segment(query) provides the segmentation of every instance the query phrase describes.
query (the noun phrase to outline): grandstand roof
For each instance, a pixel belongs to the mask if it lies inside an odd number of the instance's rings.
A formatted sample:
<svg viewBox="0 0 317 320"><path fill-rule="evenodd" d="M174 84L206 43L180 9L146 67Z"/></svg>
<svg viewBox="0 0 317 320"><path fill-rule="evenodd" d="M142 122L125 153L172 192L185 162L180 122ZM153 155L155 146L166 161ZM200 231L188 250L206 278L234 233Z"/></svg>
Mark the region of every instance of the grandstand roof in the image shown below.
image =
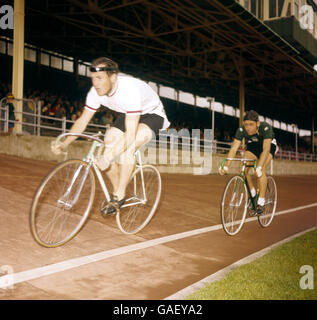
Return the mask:
<svg viewBox="0 0 317 320"><path fill-rule="evenodd" d="M237 107L239 102L239 80L242 75L245 79L246 101L246 109L254 108L264 115L296 123L303 128L310 129L312 116L317 117L317 76L310 61L306 60L300 51L233 0L70 0L51 0L47 1L26 1L25 42L86 61L106 55L118 62L123 72L130 73L146 80L156 81L168 86L202 96L214 96L219 101Z"/></svg>

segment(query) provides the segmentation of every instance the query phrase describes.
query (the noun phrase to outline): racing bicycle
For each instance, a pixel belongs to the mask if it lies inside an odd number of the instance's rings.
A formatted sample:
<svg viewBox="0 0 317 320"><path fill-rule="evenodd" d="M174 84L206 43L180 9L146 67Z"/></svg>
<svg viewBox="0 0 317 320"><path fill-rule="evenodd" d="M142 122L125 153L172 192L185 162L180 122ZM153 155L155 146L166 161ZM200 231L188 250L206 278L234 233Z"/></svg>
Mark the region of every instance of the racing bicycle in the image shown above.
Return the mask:
<svg viewBox="0 0 317 320"><path fill-rule="evenodd" d="M103 206L111 200L105 180L95 162L96 155L100 155L103 149L107 147L101 139L102 133L92 135L72 133L63 133L56 139L59 141L67 136L75 136L89 140L91 144L89 152L84 159L71 159L61 162L46 175L40 184L33 199L30 212L30 227L32 235L36 242L45 247L58 247L70 241L85 225L94 202L96 187L96 179L98 180L105 198ZM159 204L161 193L161 175L155 166L143 164L139 149L135 154L135 167L126 189L125 204L115 212L117 225L122 232L128 234L134 234L142 230L151 220Z"/></svg>
<svg viewBox="0 0 317 320"><path fill-rule="evenodd" d="M256 209L258 197L258 191L255 197L251 197L250 187L249 187L245 172L246 168L251 168L256 169L257 160L241 158L227 158L222 161L221 166L223 168L226 161L228 160L241 162L241 171L239 175L235 175L229 179L224 189L221 204L220 212L222 225L224 230L227 234L232 236L237 234L241 230L248 212L250 216L257 216L259 224L263 227L268 227L272 221L276 210L277 200L277 189L275 181L272 176L267 176L267 188L265 196L265 202L264 211L261 215L256 213Z"/></svg>

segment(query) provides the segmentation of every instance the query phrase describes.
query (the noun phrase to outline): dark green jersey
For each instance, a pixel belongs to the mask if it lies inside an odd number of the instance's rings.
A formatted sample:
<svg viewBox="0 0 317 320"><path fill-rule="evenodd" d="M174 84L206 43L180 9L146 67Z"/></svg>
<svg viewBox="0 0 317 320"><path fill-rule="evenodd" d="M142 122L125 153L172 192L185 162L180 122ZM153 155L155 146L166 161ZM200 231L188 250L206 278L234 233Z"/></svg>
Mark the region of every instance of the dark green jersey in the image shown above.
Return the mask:
<svg viewBox="0 0 317 320"><path fill-rule="evenodd" d="M238 128L235 135L235 139L239 140L241 141L244 137L246 143L253 142L259 143L262 144L264 139L274 139L275 136L274 133L272 126L265 122L261 122L260 126L259 127L258 133L255 134L250 136L247 133L244 126Z"/></svg>

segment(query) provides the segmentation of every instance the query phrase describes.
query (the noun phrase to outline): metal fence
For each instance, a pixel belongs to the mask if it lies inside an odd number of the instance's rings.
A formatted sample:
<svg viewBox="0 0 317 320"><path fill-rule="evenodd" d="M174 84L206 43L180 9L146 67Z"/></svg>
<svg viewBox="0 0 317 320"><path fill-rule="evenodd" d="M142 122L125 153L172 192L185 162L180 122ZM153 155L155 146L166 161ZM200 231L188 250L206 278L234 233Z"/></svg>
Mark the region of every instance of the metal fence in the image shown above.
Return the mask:
<svg viewBox="0 0 317 320"><path fill-rule="evenodd" d="M7 104L7 98L0 99L0 132L8 132L9 123L22 126L22 133L27 134L41 136L57 136L68 131L74 122L65 118L67 117L59 118L42 115L40 102L28 99L23 99L23 112L15 111L17 121L9 120L9 112ZM214 154L227 154L231 146L231 142L218 141L207 138L201 139L200 130L192 130L192 135L185 129L178 131L171 129L161 133L148 144L153 147L158 146L162 148L210 152ZM317 156L312 154L304 153L298 153L291 151L287 151L280 148L277 153L275 158L279 159L312 162L317 162ZM95 133L100 131L104 132L111 126L88 123L85 133ZM204 137L209 136L210 130L204 130ZM243 154L243 149L239 149L240 153ZM21 101L14 98L14 102Z"/></svg>
<svg viewBox="0 0 317 320"><path fill-rule="evenodd" d="M23 103L23 111L21 112L15 110L16 120L9 120L9 112L7 104L7 98L0 99L0 131L4 132L8 132L9 123L14 123L15 126L22 125L22 134L28 134L40 136L57 136L68 131L72 125L73 125L74 121L66 119L66 117L61 118L46 116L41 113L41 107L40 102L28 99L22 99ZM104 131L110 127L108 126L98 125L92 124L88 124L86 133L94 133L100 131ZM22 100L16 99L12 99L15 103Z"/></svg>

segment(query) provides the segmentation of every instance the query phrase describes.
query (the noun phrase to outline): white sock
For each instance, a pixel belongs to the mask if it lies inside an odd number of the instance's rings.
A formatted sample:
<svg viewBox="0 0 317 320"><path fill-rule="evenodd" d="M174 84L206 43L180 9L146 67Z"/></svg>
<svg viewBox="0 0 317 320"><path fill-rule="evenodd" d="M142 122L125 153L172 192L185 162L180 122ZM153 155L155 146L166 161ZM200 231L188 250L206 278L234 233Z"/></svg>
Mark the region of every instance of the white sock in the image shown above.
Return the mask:
<svg viewBox="0 0 317 320"><path fill-rule="evenodd" d="M252 197L255 197L256 196L256 192L255 188L252 188L250 191Z"/></svg>
<svg viewBox="0 0 317 320"><path fill-rule="evenodd" d="M264 206L265 202L265 198L259 197L258 199L258 203L256 204L263 206Z"/></svg>

